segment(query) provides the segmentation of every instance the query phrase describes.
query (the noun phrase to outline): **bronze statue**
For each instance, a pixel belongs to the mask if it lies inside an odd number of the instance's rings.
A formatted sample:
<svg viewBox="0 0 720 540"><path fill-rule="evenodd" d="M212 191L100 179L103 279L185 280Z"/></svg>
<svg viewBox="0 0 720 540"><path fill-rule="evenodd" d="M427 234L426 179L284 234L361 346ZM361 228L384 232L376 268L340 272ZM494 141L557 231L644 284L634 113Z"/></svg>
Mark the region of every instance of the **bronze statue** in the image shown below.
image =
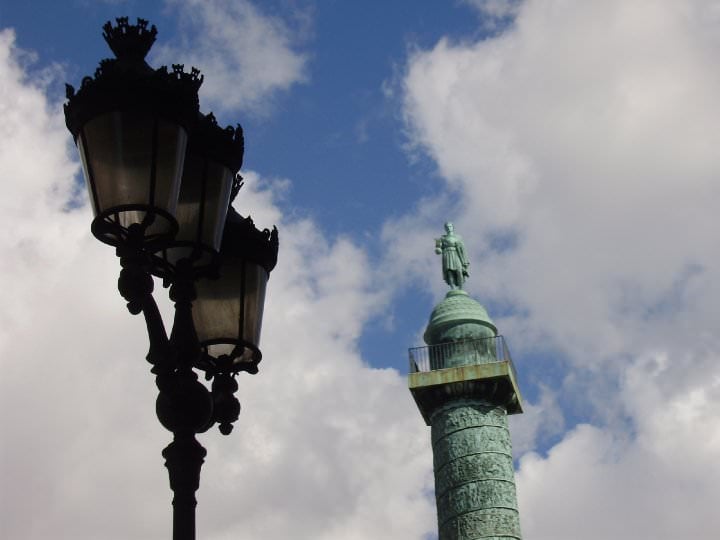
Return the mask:
<svg viewBox="0 0 720 540"><path fill-rule="evenodd" d="M461 289L464 282L469 275L468 269L470 264L465 252L464 245L461 238L454 233L454 228L452 222L447 222L445 225L446 234L435 240L435 252L442 255L442 262L443 278L452 290Z"/></svg>

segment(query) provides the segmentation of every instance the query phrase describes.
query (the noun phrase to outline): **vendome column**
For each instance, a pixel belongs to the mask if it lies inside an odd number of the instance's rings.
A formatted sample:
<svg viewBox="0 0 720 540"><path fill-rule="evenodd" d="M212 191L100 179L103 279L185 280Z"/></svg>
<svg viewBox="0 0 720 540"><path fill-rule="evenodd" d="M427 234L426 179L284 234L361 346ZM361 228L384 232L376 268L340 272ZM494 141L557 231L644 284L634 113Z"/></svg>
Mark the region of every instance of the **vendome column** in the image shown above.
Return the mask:
<svg viewBox="0 0 720 540"><path fill-rule="evenodd" d="M436 240L436 252L442 256L444 278L450 289L445 297L433 310L423 338L427 346L410 349L409 388L426 423L431 429L439 536L439 540L521 539L512 454L507 415L522 413L522 401L513 364L506 346L484 307L461 289L469 273L469 264L461 238L455 234L451 223L446 223L446 234Z"/></svg>

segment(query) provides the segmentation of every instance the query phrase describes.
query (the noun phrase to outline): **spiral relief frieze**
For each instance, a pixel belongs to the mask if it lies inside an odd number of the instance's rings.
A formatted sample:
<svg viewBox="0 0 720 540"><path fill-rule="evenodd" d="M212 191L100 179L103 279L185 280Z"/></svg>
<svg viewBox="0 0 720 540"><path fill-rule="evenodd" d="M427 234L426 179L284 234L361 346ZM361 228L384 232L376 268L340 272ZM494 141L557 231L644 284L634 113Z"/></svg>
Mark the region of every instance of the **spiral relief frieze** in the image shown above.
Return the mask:
<svg viewBox="0 0 720 540"><path fill-rule="evenodd" d="M503 407L488 404L479 400L463 399L437 410L432 417L432 437L436 495L440 540L466 540L496 536L504 538L521 538L520 534L511 445L506 412Z"/></svg>
<svg viewBox="0 0 720 540"><path fill-rule="evenodd" d="M435 471L435 492L437 497L442 496L449 488L471 481L500 480L514 482L514 473L512 457L508 455L480 453L462 457L446 464Z"/></svg>
<svg viewBox="0 0 720 540"><path fill-rule="evenodd" d="M480 538L484 540L506 540L510 538L521 539L521 534L517 510L499 509L491 509L469 513L454 517L439 527L439 539L444 540L474 540Z"/></svg>

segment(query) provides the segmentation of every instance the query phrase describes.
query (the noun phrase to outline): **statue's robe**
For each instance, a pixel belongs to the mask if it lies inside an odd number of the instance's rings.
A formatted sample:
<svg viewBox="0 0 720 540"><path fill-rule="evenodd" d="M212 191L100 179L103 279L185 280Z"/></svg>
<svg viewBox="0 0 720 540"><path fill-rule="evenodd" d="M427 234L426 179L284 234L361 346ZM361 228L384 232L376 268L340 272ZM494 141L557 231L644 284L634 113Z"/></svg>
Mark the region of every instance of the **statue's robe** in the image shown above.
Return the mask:
<svg viewBox="0 0 720 540"><path fill-rule="evenodd" d="M447 277L449 272L460 272L460 276L466 275L465 270L469 263L464 250L464 246L461 238L455 235L451 236L445 234L441 239L443 274L444 279L448 281Z"/></svg>

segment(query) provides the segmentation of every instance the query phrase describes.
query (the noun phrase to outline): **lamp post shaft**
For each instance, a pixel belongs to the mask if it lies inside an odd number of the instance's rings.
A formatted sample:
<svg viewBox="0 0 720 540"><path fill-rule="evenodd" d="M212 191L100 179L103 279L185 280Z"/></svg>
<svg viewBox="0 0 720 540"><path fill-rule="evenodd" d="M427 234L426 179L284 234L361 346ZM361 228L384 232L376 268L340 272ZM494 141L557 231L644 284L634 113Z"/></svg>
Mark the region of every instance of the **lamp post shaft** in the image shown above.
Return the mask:
<svg viewBox="0 0 720 540"><path fill-rule="evenodd" d="M169 471L170 486L174 494L173 503L173 540L195 540L195 511L197 503L195 493L199 486L200 470L207 452L195 438L193 433L175 433L174 441L163 450L162 455L167 460L165 464Z"/></svg>

